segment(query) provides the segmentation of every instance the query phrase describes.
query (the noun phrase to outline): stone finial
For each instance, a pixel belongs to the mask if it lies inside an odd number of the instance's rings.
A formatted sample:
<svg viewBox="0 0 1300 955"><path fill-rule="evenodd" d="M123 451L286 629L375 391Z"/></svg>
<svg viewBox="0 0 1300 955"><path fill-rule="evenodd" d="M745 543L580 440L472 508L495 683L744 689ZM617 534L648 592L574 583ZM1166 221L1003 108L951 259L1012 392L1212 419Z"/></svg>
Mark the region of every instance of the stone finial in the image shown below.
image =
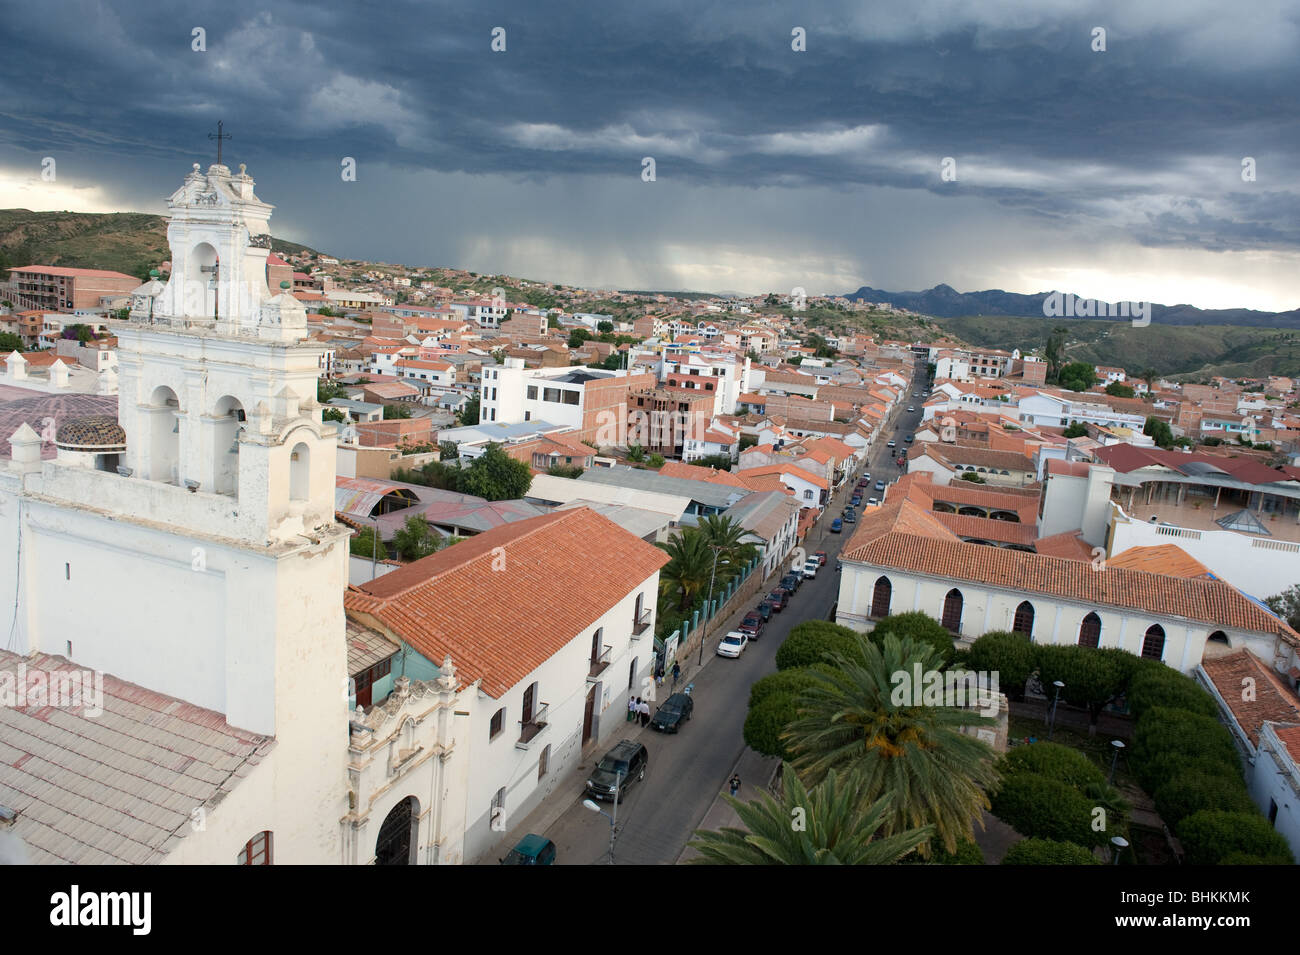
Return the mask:
<svg viewBox="0 0 1300 955"><path fill-rule="evenodd" d="M42 437L25 421L9 438L11 446L11 468L23 472L39 470L41 466L41 457Z"/></svg>
<svg viewBox="0 0 1300 955"><path fill-rule="evenodd" d="M192 168L194 174L199 174L201 168L199 163L195 162Z"/></svg>
<svg viewBox="0 0 1300 955"><path fill-rule="evenodd" d="M242 163L239 166L240 176L247 176L246 169L246 164Z"/></svg>

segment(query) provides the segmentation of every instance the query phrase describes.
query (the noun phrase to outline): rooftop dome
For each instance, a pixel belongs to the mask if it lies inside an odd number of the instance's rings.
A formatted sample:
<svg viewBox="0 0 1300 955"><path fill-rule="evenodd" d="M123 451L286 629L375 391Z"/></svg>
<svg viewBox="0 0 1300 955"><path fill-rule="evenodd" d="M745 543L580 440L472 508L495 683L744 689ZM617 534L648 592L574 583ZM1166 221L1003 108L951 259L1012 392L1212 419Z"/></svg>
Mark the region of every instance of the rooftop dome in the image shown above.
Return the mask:
<svg viewBox="0 0 1300 955"><path fill-rule="evenodd" d="M87 415L66 420L57 430L54 442L58 448L72 450L123 451L126 445L126 434L115 417L106 415Z"/></svg>

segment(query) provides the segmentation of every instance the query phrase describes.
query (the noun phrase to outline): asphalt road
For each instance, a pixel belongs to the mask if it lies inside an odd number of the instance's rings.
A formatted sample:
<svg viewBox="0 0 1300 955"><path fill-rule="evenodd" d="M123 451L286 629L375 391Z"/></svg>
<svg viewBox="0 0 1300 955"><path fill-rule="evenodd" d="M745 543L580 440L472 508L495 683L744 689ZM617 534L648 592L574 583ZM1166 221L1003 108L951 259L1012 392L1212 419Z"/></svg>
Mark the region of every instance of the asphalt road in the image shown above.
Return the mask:
<svg viewBox="0 0 1300 955"><path fill-rule="evenodd" d="M673 864L728 778L744 747L743 727L751 684L775 670L774 656L794 625L806 620L827 618L838 597L839 575L834 570L836 556L855 526L847 523L842 534L829 533L831 518L838 516L851 495L856 476L838 494L804 546L808 554L824 549L829 559L815 579L805 580L784 611L773 614L760 638L735 659L713 656L719 637L740 618L714 625L705 648L703 668L695 672L693 656L689 670L695 701L694 717L676 735L663 735L647 728L637 736L647 747L649 758L646 778L630 790L618 808L617 864L650 865ZM582 793L574 793L573 803L545 833L557 846L557 862L568 864L601 864L608 860L609 820L582 807ZM920 398L913 399L910 391L924 391L924 365L920 384L914 384L894 415L900 449L906 447L901 438L920 421ZM883 441L870 456L866 469L876 479L894 480L900 472ZM658 691L660 703L671 692L668 683ZM910 402L918 409L909 415L904 409ZM612 803L602 807L612 813Z"/></svg>

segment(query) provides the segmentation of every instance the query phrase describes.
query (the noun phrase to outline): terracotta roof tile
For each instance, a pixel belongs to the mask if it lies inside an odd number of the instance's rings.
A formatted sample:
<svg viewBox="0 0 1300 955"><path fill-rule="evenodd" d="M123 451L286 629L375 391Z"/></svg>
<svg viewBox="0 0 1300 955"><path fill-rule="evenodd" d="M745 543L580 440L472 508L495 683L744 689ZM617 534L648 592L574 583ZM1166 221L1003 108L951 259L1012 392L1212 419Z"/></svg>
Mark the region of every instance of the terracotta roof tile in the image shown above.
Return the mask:
<svg viewBox="0 0 1300 955"><path fill-rule="evenodd" d="M585 507L548 514L489 530L346 592L345 609L365 622L370 616L437 665L449 655L467 681L481 680L484 691L497 699L650 578L669 560L667 554Z"/></svg>
<svg viewBox="0 0 1300 955"><path fill-rule="evenodd" d="M1211 571L1205 566L1176 545L1172 544L1133 547L1107 559L1107 563L1111 566L1123 567L1181 577L1212 577Z"/></svg>
<svg viewBox="0 0 1300 955"><path fill-rule="evenodd" d="M1300 703L1292 693L1286 689L1274 672L1247 649L1243 648L1235 652L1203 660L1201 666L1231 711L1238 724L1254 745L1258 745L1260 727L1264 721L1285 722L1300 722ZM1255 692L1252 699L1244 700L1242 689L1247 679L1253 681Z"/></svg>

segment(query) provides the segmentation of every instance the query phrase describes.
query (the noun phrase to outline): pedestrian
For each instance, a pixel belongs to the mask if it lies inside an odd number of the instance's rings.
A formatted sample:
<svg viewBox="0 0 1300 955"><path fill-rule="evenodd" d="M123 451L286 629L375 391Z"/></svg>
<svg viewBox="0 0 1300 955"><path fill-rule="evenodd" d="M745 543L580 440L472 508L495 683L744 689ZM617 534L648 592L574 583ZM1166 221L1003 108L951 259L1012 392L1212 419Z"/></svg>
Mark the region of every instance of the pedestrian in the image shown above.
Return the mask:
<svg viewBox="0 0 1300 955"><path fill-rule="evenodd" d="M664 681L665 671L663 662L661 660L657 662L655 672L656 684L662 686Z"/></svg>
<svg viewBox="0 0 1300 955"><path fill-rule="evenodd" d="M735 798L741 786L741 778L734 772L729 782L730 795Z"/></svg>
<svg viewBox="0 0 1300 955"><path fill-rule="evenodd" d="M630 697L628 705L627 721L631 721L635 719L639 711L639 707L640 699L636 697Z"/></svg>
<svg viewBox="0 0 1300 955"><path fill-rule="evenodd" d="M650 708L648 702L642 700L640 704L640 712L641 724L643 727L648 725L651 719Z"/></svg>
<svg viewBox="0 0 1300 955"><path fill-rule="evenodd" d="M675 661L672 669L673 687L675 688L681 676L681 669L679 663Z"/></svg>

